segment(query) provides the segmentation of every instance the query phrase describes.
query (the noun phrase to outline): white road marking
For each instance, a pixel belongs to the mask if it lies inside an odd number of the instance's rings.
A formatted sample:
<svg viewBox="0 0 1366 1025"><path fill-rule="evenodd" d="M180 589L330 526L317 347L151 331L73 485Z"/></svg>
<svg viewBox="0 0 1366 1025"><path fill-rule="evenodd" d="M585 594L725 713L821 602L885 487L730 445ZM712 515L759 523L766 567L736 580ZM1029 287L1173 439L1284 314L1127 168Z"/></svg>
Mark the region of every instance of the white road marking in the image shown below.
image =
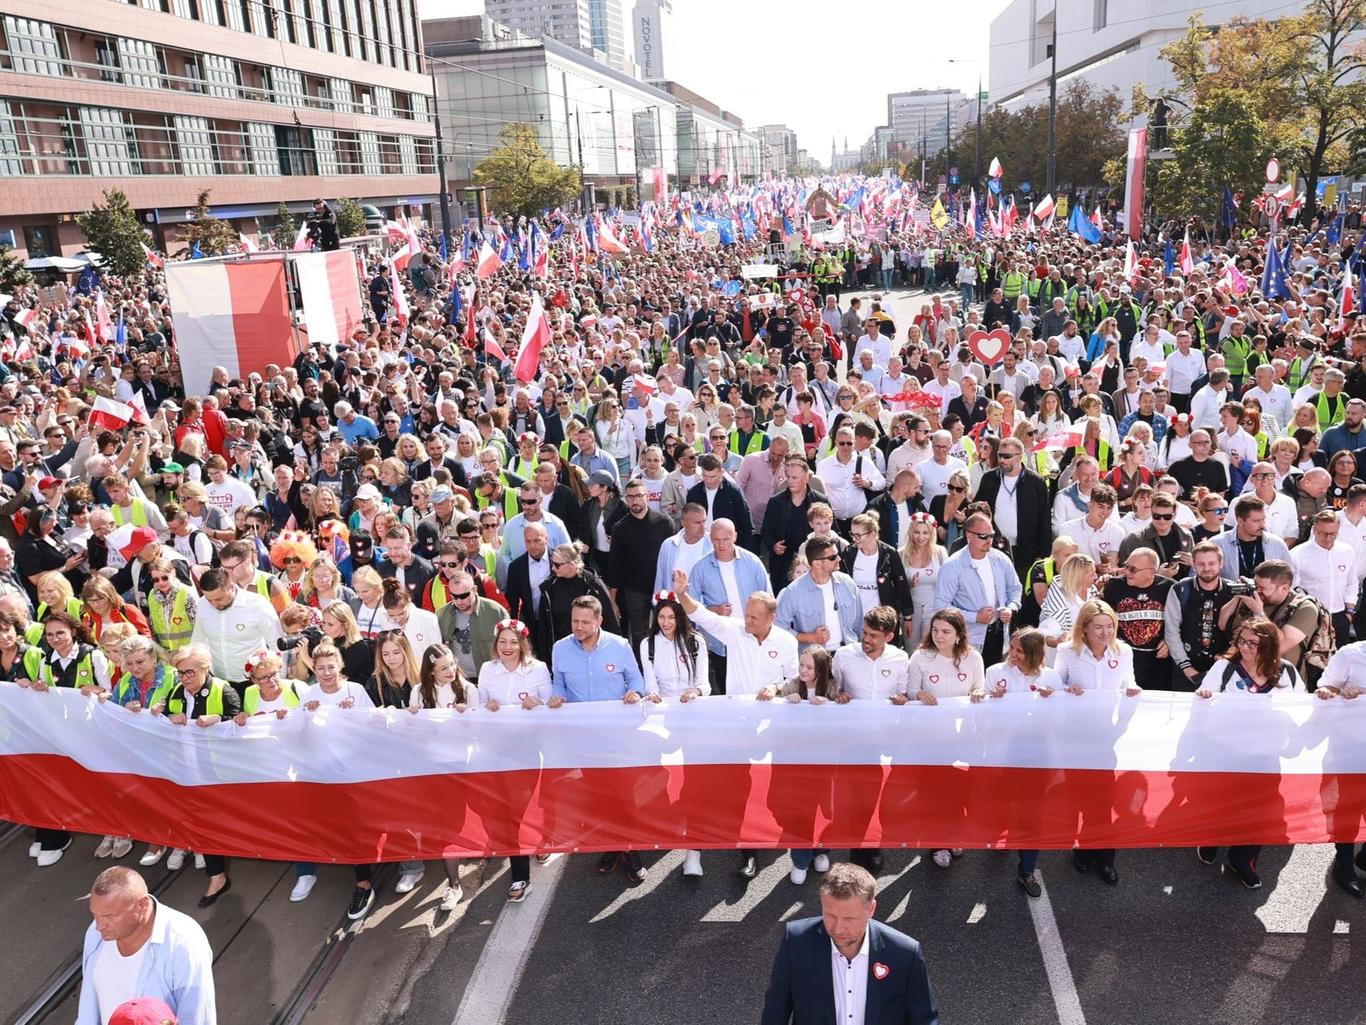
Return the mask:
<svg viewBox="0 0 1366 1025"><path fill-rule="evenodd" d="M1059 1025L1085 1025L1086 1021L1053 911L1047 889L1040 874L1039 879L1042 895L1038 900L1027 900L1058 1016Z"/></svg>
<svg viewBox="0 0 1366 1025"><path fill-rule="evenodd" d="M908 890L906 894L898 903L887 918L887 922L895 921L905 914L908 909L913 890ZM886 883L879 883L879 894L888 884L921 863L921 855L915 854L902 872L888 878Z"/></svg>
<svg viewBox="0 0 1366 1025"><path fill-rule="evenodd" d="M1275 886L1255 914L1270 935L1303 935L1307 933L1311 919L1324 899L1328 888L1327 873L1334 856L1334 848L1332 844L1300 845L1294 847L1289 859L1279 873Z"/></svg>
<svg viewBox="0 0 1366 1025"><path fill-rule="evenodd" d="M967 925L974 925L978 923L985 917L987 910L987 904L979 902L975 904L967 919Z"/></svg>
<svg viewBox="0 0 1366 1025"><path fill-rule="evenodd" d="M526 963L538 939L554 894L561 880L568 857L556 857L533 875L531 891L520 905L507 905L502 909L483 949L456 1013L453 1025L503 1025Z"/></svg>

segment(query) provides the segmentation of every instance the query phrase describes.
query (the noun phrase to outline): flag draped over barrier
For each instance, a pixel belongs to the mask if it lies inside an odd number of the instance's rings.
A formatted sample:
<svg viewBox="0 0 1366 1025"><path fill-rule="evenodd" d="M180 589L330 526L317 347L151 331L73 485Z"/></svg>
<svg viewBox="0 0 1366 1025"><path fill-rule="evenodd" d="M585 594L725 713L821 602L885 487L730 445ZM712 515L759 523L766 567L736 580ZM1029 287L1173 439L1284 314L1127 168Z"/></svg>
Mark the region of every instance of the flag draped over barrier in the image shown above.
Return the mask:
<svg viewBox="0 0 1366 1025"><path fill-rule="evenodd" d="M64 691L39 693L0 683L0 815L15 822L124 836L201 851L278 860L361 862L487 853L675 848L798 847L1130 847L1360 840L1366 805L1366 702L1320 701L1308 695L1218 696L1209 701L1178 694L1014 695L977 704L950 698L933 707L856 701L843 706L712 698L681 705L598 703L522 711L302 710L207 728L183 727Z"/></svg>

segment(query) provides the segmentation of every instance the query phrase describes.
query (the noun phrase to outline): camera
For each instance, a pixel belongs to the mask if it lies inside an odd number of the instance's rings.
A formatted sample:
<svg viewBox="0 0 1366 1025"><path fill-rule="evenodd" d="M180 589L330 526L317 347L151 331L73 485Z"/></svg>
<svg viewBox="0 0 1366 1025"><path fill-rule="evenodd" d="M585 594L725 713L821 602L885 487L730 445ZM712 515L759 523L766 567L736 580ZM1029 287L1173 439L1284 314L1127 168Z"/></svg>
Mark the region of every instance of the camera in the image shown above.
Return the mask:
<svg viewBox="0 0 1366 1025"><path fill-rule="evenodd" d="M280 652L293 650L306 641L310 651L323 640L323 633L319 627L310 627L299 633L282 637L277 640L277 647Z"/></svg>
<svg viewBox="0 0 1366 1025"><path fill-rule="evenodd" d="M354 473L358 465L358 457L352 454L348 454L341 457L339 461L339 467L343 473Z"/></svg>
<svg viewBox="0 0 1366 1025"><path fill-rule="evenodd" d="M1240 578L1229 583L1229 591L1235 596L1253 596L1255 593L1255 586L1253 581L1246 578Z"/></svg>

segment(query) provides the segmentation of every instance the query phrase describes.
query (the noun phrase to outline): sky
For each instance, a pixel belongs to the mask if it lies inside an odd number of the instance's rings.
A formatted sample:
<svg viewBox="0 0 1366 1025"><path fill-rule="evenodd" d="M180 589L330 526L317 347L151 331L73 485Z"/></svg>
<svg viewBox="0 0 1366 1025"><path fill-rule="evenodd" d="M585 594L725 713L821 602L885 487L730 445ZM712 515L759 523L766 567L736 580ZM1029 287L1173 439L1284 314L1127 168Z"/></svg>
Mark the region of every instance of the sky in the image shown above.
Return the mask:
<svg viewBox="0 0 1366 1025"><path fill-rule="evenodd" d="M811 0L674 0L674 40L665 44L668 77L742 118L747 127L783 122L797 132L799 145L824 164L829 159L832 135L841 151L846 137L850 148L857 149L887 117L886 94L917 89L960 89L970 97L977 87L979 67L984 89L988 87L989 26L1008 0L960 0L951 4L857 0L817 4ZM483 13L483 0L417 0L421 17L433 18ZM628 24L635 0L622 0Z"/></svg>

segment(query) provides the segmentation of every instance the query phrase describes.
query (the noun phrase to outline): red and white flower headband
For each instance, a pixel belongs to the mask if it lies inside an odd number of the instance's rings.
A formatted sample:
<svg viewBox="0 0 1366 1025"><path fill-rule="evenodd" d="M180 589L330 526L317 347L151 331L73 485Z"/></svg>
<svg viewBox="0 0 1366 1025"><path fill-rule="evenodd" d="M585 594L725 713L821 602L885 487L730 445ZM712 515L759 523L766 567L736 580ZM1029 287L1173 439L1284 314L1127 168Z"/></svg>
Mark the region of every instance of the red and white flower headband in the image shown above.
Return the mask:
<svg viewBox="0 0 1366 1025"><path fill-rule="evenodd" d="M496 626L496 633L500 633L505 630L512 630L518 633L521 637L525 638L529 637L529 629L523 622L517 619L507 618L499 622Z"/></svg>

